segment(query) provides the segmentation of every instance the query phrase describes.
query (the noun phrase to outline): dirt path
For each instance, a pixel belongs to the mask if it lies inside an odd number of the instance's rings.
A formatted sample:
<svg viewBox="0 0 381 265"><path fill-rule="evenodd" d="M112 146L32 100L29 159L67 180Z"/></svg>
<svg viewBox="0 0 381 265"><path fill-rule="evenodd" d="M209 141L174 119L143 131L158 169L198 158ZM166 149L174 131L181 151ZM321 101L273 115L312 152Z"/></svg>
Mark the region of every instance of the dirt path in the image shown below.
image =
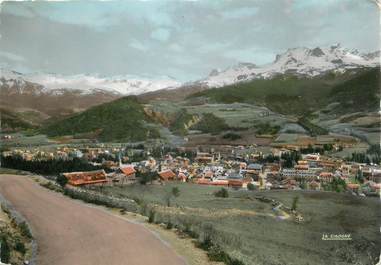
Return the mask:
<svg viewBox="0 0 381 265"><path fill-rule="evenodd" d="M129 265L173 265L186 264L184 260L175 253L167 244L141 225L134 224L94 207L89 207L83 204L43 188L27 177L11 175L0 175L0 192L29 222L35 235L39 250L37 260L39 265Z"/></svg>

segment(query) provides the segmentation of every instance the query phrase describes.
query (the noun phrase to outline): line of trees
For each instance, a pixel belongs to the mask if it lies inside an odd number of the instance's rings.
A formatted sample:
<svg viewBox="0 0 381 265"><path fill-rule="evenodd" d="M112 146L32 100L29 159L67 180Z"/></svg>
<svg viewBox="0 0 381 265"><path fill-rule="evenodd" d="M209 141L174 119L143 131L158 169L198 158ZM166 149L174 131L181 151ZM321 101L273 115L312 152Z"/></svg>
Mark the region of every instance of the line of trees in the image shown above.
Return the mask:
<svg viewBox="0 0 381 265"><path fill-rule="evenodd" d="M88 171L101 169L101 167L89 164L85 159L75 158L67 160L60 159L42 160L26 160L19 156L1 156L1 165L2 167L28 171L38 174L51 175L56 175L63 172Z"/></svg>

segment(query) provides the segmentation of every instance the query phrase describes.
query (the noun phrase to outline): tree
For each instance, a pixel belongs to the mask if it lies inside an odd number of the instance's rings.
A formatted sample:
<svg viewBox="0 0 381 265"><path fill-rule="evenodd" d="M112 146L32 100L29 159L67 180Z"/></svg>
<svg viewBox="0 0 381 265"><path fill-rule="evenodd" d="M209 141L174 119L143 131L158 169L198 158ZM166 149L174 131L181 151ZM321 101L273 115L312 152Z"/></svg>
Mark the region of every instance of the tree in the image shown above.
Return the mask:
<svg viewBox="0 0 381 265"><path fill-rule="evenodd" d="M5 236L3 236L1 240L1 246L0 250L1 254L0 259L2 263L4 263L8 264L10 260L10 247Z"/></svg>
<svg viewBox="0 0 381 265"><path fill-rule="evenodd" d="M356 181L357 181L362 184L364 181L364 179L363 174L361 169L360 168L357 172L356 176L355 177Z"/></svg>
<svg viewBox="0 0 381 265"><path fill-rule="evenodd" d="M229 196L229 194L227 190L228 189L222 188L221 189L217 191L214 193L215 197L228 198Z"/></svg>
<svg viewBox="0 0 381 265"><path fill-rule="evenodd" d="M256 189L256 186L254 184L250 183L247 184L247 189L252 191Z"/></svg>
<svg viewBox="0 0 381 265"><path fill-rule="evenodd" d="M153 183L152 182L152 181L157 179L158 177L156 172L148 172L142 173L144 172L138 172L137 174L137 178L141 179L140 180L139 182L143 185L145 185L149 182Z"/></svg>
<svg viewBox="0 0 381 265"><path fill-rule="evenodd" d="M177 198L180 194L180 191L178 187L173 187L171 191L173 196Z"/></svg>
<svg viewBox="0 0 381 265"><path fill-rule="evenodd" d="M176 198L180 196L180 191L178 187L173 187L171 190L171 191L166 192L165 197L166 198L164 198L168 207L172 206L171 205L171 201L172 197Z"/></svg>
<svg viewBox="0 0 381 265"><path fill-rule="evenodd" d="M291 210L295 210L294 211L297 209L299 198L299 196L295 196L293 199Z"/></svg>
<svg viewBox="0 0 381 265"><path fill-rule="evenodd" d="M56 182L63 188L65 187L68 182L68 180L64 175L60 174L56 177Z"/></svg>

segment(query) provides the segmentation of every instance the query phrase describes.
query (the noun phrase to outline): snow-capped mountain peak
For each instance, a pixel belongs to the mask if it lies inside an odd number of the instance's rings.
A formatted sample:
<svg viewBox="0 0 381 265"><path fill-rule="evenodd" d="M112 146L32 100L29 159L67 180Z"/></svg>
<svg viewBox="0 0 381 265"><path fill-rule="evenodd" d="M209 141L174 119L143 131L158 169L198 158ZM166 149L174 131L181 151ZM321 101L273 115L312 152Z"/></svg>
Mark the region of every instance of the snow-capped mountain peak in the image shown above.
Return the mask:
<svg viewBox="0 0 381 265"><path fill-rule="evenodd" d="M148 78L141 78L129 75L123 76L117 76L107 77L96 74L91 75L87 74L72 75L66 76L58 74L35 73L29 74L22 74L17 72L4 69L0 69L0 86L6 86L10 87L15 86L21 87L25 82L41 85L41 92L55 92L60 93L64 90L73 90L80 91L84 94L88 94L97 91L102 91L115 94L128 95L134 95L161 89L171 89L179 87L181 83L169 77L164 77L152 79Z"/></svg>
<svg viewBox="0 0 381 265"><path fill-rule="evenodd" d="M380 64L380 51L364 54L355 49L351 50L343 48L339 43L328 47L318 47L310 49L305 47L295 48L290 48L284 53L276 55L274 62L266 65L258 66L253 64L241 63L236 66L228 68L224 71L215 72L207 78L199 81L200 83L209 87L219 87L243 81L261 78L270 78L278 74L292 73L297 75L310 76L310 77L320 75L330 71L334 71L343 72L349 69L365 67L373 67Z"/></svg>

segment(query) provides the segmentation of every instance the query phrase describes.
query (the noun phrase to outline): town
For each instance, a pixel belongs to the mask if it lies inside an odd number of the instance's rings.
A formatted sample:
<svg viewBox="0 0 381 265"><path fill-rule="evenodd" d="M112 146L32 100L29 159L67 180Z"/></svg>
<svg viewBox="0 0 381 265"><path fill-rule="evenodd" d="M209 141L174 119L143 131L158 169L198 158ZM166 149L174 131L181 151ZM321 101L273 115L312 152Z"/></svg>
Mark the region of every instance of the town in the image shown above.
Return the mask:
<svg viewBox="0 0 381 265"><path fill-rule="evenodd" d="M336 158L330 154L341 147L334 144L326 144L322 146L314 146L305 144L301 146L243 146L204 146L195 148L173 147L146 147L142 144L129 147L115 144L108 146L104 143L99 147L68 147L46 148L41 147L30 149L15 148L10 151L4 151L2 155L5 166L11 158L17 157L27 162L57 160L67 161L75 159L92 166L95 170L72 172L58 172L67 178L70 185L76 186L97 185L128 185L137 182L155 184L163 184L168 181L188 182L200 185L211 185L238 189L261 190L283 189L290 190L317 190L342 192L346 191L359 196L378 196L380 190L381 174L381 167L370 162L362 163ZM22 168L23 163L17 165Z"/></svg>

